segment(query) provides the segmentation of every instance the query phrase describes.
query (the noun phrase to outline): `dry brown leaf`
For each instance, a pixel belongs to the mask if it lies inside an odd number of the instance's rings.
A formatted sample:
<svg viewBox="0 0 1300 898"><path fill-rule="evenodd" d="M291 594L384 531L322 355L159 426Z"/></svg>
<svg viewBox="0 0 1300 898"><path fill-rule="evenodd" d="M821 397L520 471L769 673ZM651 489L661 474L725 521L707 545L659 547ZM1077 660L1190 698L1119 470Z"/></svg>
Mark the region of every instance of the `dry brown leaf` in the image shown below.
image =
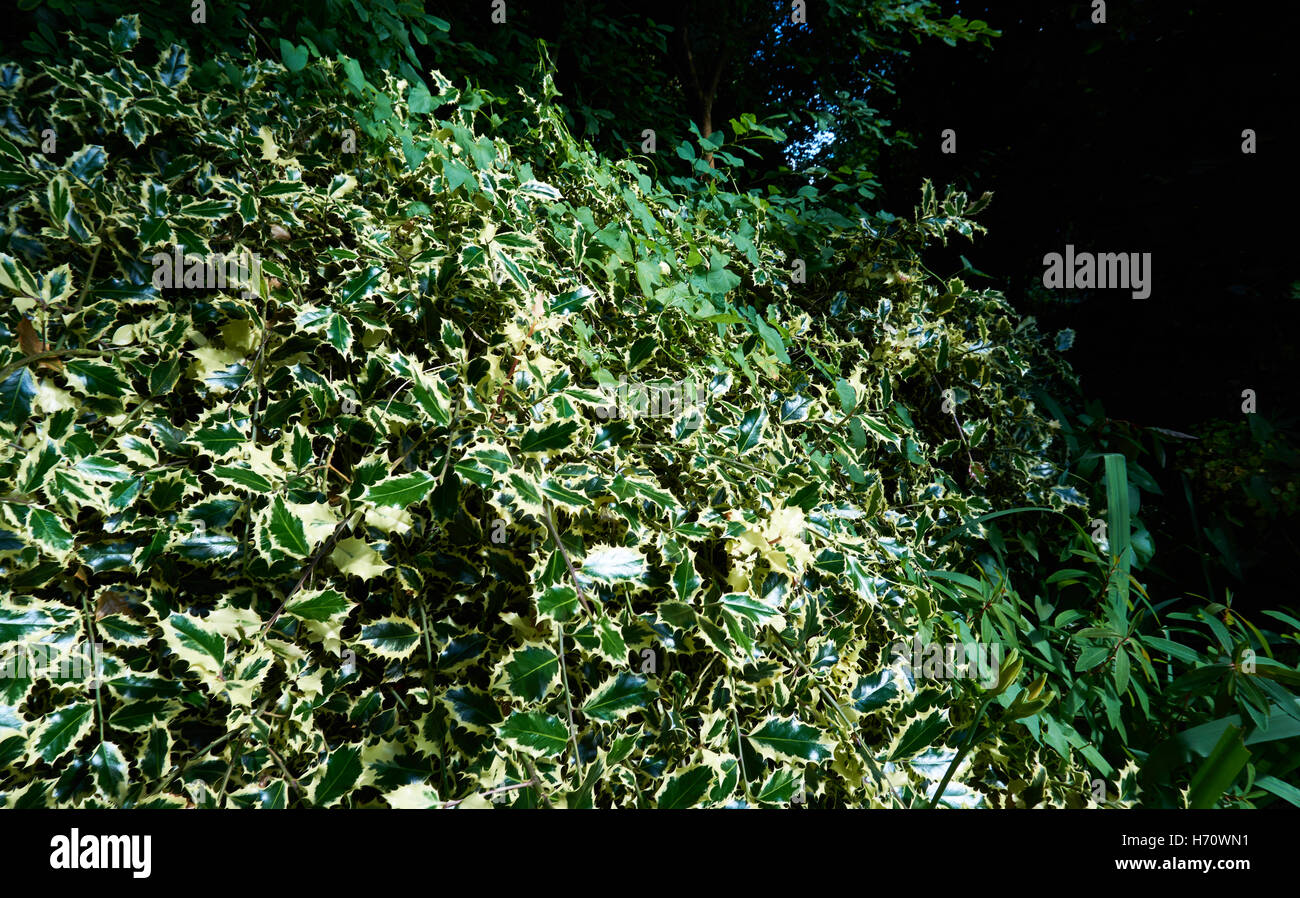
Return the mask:
<svg viewBox="0 0 1300 898"><path fill-rule="evenodd" d="M28 356L34 355L43 351L44 345L29 319L22 317L18 323L18 331L19 345L24 354Z"/></svg>
<svg viewBox="0 0 1300 898"><path fill-rule="evenodd" d="M42 339L29 319L23 317L19 319L17 331L19 346L25 356L33 356L47 351L49 347ZM60 371L64 368L62 362L56 358L51 359L43 359L36 363L38 367L45 367L55 371Z"/></svg>
<svg viewBox="0 0 1300 898"><path fill-rule="evenodd" d="M129 612L132 604L130 599L125 593L106 590L99 595L96 610L96 620L111 614L123 614Z"/></svg>

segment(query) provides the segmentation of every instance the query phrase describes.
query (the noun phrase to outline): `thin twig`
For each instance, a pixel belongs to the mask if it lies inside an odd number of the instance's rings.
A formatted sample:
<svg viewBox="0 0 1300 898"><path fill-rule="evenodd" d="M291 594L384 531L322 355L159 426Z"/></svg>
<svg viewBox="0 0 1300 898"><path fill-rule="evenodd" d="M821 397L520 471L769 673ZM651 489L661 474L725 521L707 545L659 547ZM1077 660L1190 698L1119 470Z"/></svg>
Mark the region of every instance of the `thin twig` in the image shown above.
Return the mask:
<svg viewBox="0 0 1300 898"><path fill-rule="evenodd" d="M288 769L285 763L270 745L263 743L263 747L265 747L285 775L289 783L295 787L301 794L305 795L307 793Z"/></svg>
<svg viewBox="0 0 1300 898"><path fill-rule="evenodd" d="M532 787L537 784L531 780L522 783L514 784L474 793L468 796L441 804L439 808L446 809L454 807L466 801L475 794L480 794L486 796Z"/></svg>
<svg viewBox="0 0 1300 898"><path fill-rule="evenodd" d="M781 651L784 656L798 665L803 672L808 676L826 701L832 707L843 726L843 731L848 735L858 748L860 754L867 762L879 784L884 781L883 773L861 739L857 732L852 729L852 725L838 703L825 687L797 656ZM778 645L784 650L785 646L778 633L771 626L767 627L776 637Z"/></svg>
<svg viewBox="0 0 1300 898"><path fill-rule="evenodd" d="M211 742L197 753L187 762L183 765L176 765L176 769L159 787L159 792L164 791L174 779L204 756L215 747L243 732L249 724L245 723L235 730L226 733Z"/></svg>
<svg viewBox="0 0 1300 898"><path fill-rule="evenodd" d="M93 275L100 253L104 245L102 241L95 247L82 289L78 295L75 306L68 313L75 314L84 304L85 298L90 288ZM58 346L61 348L71 330L65 329L59 340Z"/></svg>
<svg viewBox="0 0 1300 898"><path fill-rule="evenodd" d="M75 357L99 357L109 355L108 352L96 350L78 349L56 349L27 356L0 369L0 382L5 381L12 372L29 364L47 359L70 356Z"/></svg>
<svg viewBox="0 0 1300 898"><path fill-rule="evenodd" d="M264 637L283 611L289 601L304 585L326 553L332 549L342 531L348 526L356 513L349 514L335 529L322 545L310 562L293 588L287 595L279 607L267 622L262 629L262 636Z"/></svg>
<svg viewBox="0 0 1300 898"><path fill-rule="evenodd" d="M554 806L550 800L546 790L543 788L541 779L531 759L521 754L521 759L528 770L533 783L537 789L539 797L545 807L552 810Z"/></svg>
<svg viewBox="0 0 1300 898"><path fill-rule="evenodd" d="M592 609L585 596L585 592L579 579L575 568L561 540L554 519L550 501L545 499L545 517L543 521L564 562L570 577L575 587L577 595L588 615L593 615Z"/></svg>
<svg viewBox="0 0 1300 898"><path fill-rule="evenodd" d="M557 622L556 626L560 652L560 666L565 694L566 705L568 716L570 740L574 754L574 771L575 777L580 783L580 776L581 762L577 745L572 698L567 675L567 662L564 644L563 623Z"/></svg>
<svg viewBox="0 0 1300 898"><path fill-rule="evenodd" d="M735 686L734 676L731 676L731 695L732 699L731 706L733 721L733 725L735 729L737 742L737 758L740 768L742 784L747 801L752 805L753 801L743 755L743 736L740 726L737 709L738 695Z"/></svg>

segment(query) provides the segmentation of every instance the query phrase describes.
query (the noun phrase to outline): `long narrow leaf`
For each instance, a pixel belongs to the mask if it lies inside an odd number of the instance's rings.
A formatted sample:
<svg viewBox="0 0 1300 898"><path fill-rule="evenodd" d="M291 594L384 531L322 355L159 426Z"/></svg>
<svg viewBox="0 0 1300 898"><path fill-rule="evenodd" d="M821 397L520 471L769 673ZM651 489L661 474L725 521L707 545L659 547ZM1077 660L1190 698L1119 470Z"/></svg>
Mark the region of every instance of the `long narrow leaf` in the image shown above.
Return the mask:
<svg viewBox="0 0 1300 898"><path fill-rule="evenodd" d="M1122 454L1111 453L1104 456L1105 460L1108 516L1108 532L1114 578L1111 589L1111 596L1117 622L1126 620L1129 594L1129 572L1130 566L1129 551L1131 526L1126 459Z"/></svg>
<svg viewBox="0 0 1300 898"><path fill-rule="evenodd" d="M1200 767L1189 785L1188 803L1192 809L1212 809L1223 794L1231 785L1245 765L1251 754L1242 741L1240 727L1233 725L1226 729L1208 758Z"/></svg>

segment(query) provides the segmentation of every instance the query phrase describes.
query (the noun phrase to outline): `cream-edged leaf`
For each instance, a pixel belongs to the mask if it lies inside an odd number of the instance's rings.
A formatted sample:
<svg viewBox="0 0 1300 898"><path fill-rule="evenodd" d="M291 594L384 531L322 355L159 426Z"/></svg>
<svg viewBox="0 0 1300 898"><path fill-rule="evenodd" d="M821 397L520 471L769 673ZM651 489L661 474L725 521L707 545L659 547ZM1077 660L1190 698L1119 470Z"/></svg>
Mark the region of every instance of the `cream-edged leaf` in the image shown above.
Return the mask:
<svg viewBox="0 0 1300 898"><path fill-rule="evenodd" d="M329 557L339 570L346 574L359 577L364 580L369 580L381 575L391 568L375 550L363 540L358 538L340 539Z"/></svg>
<svg viewBox="0 0 1300 898"><path fill-rule="evenodd" d="M410 619L397 616L390 616L362 626L358 641L371 654L386 658L403 658L409 656L419 645L421 637L419 627Z"/></svg>

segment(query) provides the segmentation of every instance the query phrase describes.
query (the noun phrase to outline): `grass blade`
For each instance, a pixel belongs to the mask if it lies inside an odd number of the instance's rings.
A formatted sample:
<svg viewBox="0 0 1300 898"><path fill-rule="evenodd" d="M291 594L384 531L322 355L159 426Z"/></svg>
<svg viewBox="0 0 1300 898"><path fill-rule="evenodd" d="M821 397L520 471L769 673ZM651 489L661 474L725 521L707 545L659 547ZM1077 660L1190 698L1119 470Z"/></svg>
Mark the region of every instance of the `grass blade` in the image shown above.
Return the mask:
<svg viewBox="0 0 1300 898"><path fill-rule="evenodd" d="M1118 621L1126 621L1129 595L1130 543L1131 523L1126 462L1125 456L1116 452L1104 455L1108 514L1108 532L1112 563L1112 576L1116 578L1112 586L1112 601Z"/></svg>

